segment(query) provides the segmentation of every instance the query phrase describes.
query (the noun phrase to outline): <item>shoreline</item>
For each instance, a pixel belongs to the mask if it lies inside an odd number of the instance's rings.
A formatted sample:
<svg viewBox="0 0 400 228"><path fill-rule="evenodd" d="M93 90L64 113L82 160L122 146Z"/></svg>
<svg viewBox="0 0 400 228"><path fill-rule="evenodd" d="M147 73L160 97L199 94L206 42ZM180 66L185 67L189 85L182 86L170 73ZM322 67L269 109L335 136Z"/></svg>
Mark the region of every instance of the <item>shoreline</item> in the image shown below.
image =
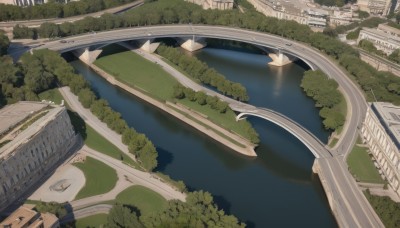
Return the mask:
<svg viewBox="0 0 400 228"><path fill-rule="evenodd" d="M88 66L111 84L120 88L161 110L169 114L206 135L212 139L235 151L236 152L246 156L255 157L257 156L254 150L256 146L247 140L215 124L198 113L190 110L189 108L180 104L175 104L171 102L162 102L147 95L137 89L131 87L119 81L113 76L93 64L85 64ZM189 117L196 117L194 119Z"/></svg>

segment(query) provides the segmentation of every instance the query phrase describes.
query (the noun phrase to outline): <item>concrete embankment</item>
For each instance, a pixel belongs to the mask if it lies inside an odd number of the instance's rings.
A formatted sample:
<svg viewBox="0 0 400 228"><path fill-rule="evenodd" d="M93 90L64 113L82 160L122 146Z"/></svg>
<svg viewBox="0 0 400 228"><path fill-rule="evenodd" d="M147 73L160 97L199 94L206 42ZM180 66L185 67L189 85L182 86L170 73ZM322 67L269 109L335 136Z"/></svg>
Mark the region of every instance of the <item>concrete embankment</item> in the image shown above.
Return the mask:
<svg viewBox="0 0 400 228"><path fill-rule="evenodd" d="M205 117L200 114L180 105L175 104L170 102L162 102L151 97L147 95L143 92L138 89L133 88L119 81L114 77L98 67L94 65L89 65L91 68L113 85L121 88L135 96L162 110L210 137L216 141L222 144L235 151L244 155L253 157L258 155L254 152L255 145L247 140L223 128L212 122Z"/></svg>

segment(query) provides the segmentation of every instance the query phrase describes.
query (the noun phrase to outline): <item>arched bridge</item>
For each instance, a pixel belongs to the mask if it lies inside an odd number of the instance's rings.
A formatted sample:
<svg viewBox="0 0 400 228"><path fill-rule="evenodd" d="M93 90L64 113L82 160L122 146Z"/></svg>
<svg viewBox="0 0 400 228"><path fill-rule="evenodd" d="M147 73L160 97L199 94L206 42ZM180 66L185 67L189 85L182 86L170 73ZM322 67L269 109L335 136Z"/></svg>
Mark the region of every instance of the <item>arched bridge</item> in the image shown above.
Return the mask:
<svg viewBox="0 0 400 228"><path fill-rule="evenodd" d="M303 143L313 154L316 158L327 157L332 156L331 152L327 149L323 143L310 132L305 128L296 122L285 116L275 111L269 109L260 108L252 110L243 110L236 118L237 122L245 116L255 116L269 121L281 127L290 133Z"/></svg>

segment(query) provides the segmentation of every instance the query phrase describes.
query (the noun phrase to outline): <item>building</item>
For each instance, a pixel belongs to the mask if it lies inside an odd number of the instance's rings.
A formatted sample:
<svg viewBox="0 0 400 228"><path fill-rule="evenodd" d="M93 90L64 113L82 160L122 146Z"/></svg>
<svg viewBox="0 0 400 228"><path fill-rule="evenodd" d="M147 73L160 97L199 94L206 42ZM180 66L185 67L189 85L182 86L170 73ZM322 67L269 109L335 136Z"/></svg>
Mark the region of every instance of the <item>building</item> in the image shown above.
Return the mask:
<svg viewBox="0 0 400 228"><path fill-rule="evenodd" d="M392 53L396 49L400 48L400 30L392 27L385 24L380 24L377 29L365 28L363 28L360 32L357 42L358 43L362 40L367 40L373 43L375 47L379 50L381 50L387 54L388 55Z"/></svg>
<svg viewBox="0 0 400 228"><path fill-rule="evenodd" d="M318 27L322 28L326 26L327 20L328 15L329 15L327 11L314 7L310 4L307 4L304 2L292 0L293 1L285 0L248 0L258 11L270 17L274 17L279 19L292 20L298 22L298 23L307 25L311 27Z"/></svg>
<svg viewBox="0 0 400 228"><path fill-rule="evenodd" d="M385 16L389 14L390 9L392 2L391 0L358 0L357 3L358 6L361 11L365 11L371 14L380 15L381 15Z"/></svg>
<svg viewBox="0 0 400 228"><path fill-rule="evenodd" d="M233 8L234 0L186 0L186 1L200 5L205 9L215 9L224 10L231 9Z"/></svg>
<svg viewBox="0 0 400 228"><path fill-rule="evenodd" d="M78 136L75 134L65 107L55 106L51 106L38 102L19 102L17 103L0 109L0 130L1 134L0 141L0 211L19 199L28 191L34 190L36 184L40 182L61 162L68 156L72 148L77 142Z"/></svg>
<svg viewBox="0 0 400 228"><path fill-rule="evenodd" d="M29 227L36 228L56 228L60 227L58 218L54 215L50 213L40 213L34 210L35 205L25 204L20 207L7 217L4 221L0 223L0 227L5 228L25 228Z"/></svg>
<svg viewBox="0 0 400 228"><path fill-rule="evenodd" d="M367 111L366 117L361 130L362 138L363 142L367 144L374 159L374 163L379 169L381 174L388 182L391 188L400 196L400 156L399 152L400 148L400 106L395 106L389 103L377 102L371 104Z"/></svg>
<svg viewBox="0 0 400 228"><path fill-rule="evenodd" d="M0 4L5 4L21 6L32 6L46 3L49 1L47 0L0 0ZM71 0L64 0L60 1L56 1L59 2L63 2L67 3ZM77 0L72 0L75 1Z"/></svg>

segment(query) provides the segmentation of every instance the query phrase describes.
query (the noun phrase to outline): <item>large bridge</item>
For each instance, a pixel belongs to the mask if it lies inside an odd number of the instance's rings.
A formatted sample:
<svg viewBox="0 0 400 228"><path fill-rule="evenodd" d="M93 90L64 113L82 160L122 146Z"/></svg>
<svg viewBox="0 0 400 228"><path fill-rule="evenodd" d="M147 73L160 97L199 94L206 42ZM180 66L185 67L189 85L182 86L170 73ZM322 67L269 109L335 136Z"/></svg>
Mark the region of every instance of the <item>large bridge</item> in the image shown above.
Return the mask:
<svg viewBox="0 0 400 228"><path fill-rule="evenodd" d="M146 40L165 37L192 37L213 38L239 41L270 48L277 48L282 52L296 57L308 64L314 69L318 68L337 81L346 99L348 106L348 114L346 123L342 132L342 136L334 150L329 150L314 136L298 124L286 117L271 110L261 109L218 95L228 102L235 111L245 113L240 115L252 114L271 121L283 127L302 141L313 153L319 159L315 160L314 169L319 175L328 197L329 202L338 222L341 227L384 227L348 172L344 159L351 150L357 137L357 132L366 112L367 105L363 96L357 87L336 64L331 62L328 57L318 51L303 44L284 39L280 37L262 33L241 29L225 27L194 25L166 25L164 26L139 27L108 31L65 38L63 42L57 41L48 42L43 45L34 47L34 49L47 48L61 52L66 52L95 45L99 45L131 40ZM195 90L205 89L194 87Z"/></svg>

